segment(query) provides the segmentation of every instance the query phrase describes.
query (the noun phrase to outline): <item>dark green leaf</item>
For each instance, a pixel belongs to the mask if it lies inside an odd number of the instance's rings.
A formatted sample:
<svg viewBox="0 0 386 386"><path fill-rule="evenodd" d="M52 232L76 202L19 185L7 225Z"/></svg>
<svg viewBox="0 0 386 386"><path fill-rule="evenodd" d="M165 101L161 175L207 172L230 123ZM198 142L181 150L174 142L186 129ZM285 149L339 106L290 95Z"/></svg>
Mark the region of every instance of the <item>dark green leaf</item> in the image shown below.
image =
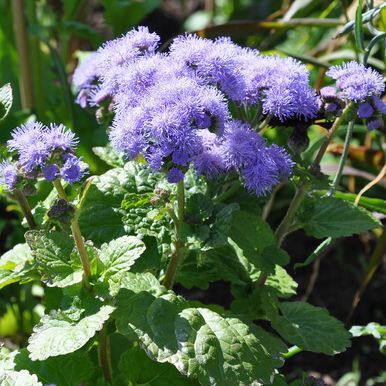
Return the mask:
<svg viewBox="0 0 386 386"><path fill-rule="evenodd" d="M356 11L355 22L354 33L356 44L357 49L361 51L364 50L364 44L363 27L362 14L363 4L363 0L359 0L358 2L358 6Z"/></svg>
<svg viewBox="0 0 386 386"><path fill-rule="evenodd" d="M89 383L90 379L95 371L95 367L87 353L81 352L71 353L71 355L67 355L49 358L43 361L33 361L29 358L27 349L22 349L15 357L15 370L27 369L31 373L37 375L40 380L44 382L44 384L54 384L57 386L69 386L78 385L84 383Z"/></svg>
<svg viewBox="0 0 386 386"><path fill-rule="evenodd" d="M138 347L133 347L123 354L118 366L125 380L125 385L138 386L146 385L147 386L181 386L200 385L195 380L189 379L183 376L177 371L175 367L167 363L159 363L152 360Z"/></svg>
<svg viewBox="0 0 386 386"><path fill-rule="evenodd" d="M376 219L368 212L362 208L357 207L350 203L333 197L319 197L307 201L305 207L306 208L300 216L299 220L303 225L305 230L308 234L317 238L321 238L330 237L334 238L348 236L358 233L364 232L380 226L380 222Z"/></svg>
<svg viewBox="0 0 386 386"><path fill-rule="evenodd" d="M358 205L363 207L368 210L381 213L386 214L386 201L382 199L366 197L367 196L361 196L360 200L358 204ZM335 193L335 197L344 200L354 203L357 196L358 195L351 193L347 193L338 191L336 192Z"/></svg>
<svg viewBox="0 0 386 386"><path fill-rule="evenodd" d="M304 302L287 302L279 304L280 314L274 315L270 315L272 324L275 330L287 341L305 350L330 355L336 354L346 350L350 345L350 335L341 322L329 314L326 309L316 307Z"/></svg>

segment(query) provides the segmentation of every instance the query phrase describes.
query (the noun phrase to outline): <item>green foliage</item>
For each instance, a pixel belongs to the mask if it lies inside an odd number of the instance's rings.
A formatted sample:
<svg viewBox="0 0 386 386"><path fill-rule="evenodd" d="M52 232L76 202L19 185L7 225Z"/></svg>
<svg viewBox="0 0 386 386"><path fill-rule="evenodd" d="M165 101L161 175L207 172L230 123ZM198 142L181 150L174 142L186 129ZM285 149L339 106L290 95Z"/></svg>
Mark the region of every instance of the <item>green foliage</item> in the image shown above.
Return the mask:
<svg viewBox="0 0 386 386"><path fill-rule="evenodd" d="M44 360L50 357L72 353L84 346L96 333L102 329L104 324L109 318L115 307L107 305L103 305L97 313L79 318L79 312L75 312L71 309L71 313L57 312L53 311L49 315L45 315L37 326L35 326L34 331L30 338L28 347L29 355L32 360Z"/></svg>
<svg viewBox="0 0 386 386"><path fill-rule="evenodd" d="M350 345L350 335L346 330L341 322L329 315L325 309L313 306L307 303L301 302L287 302L279 304L280 313L270 315L271 319L272 325L285 340L305 350L332 355L346 350Z"/></svg>
<svg viewBox="0 0 386 386"><path fill-rule="evenodd" d="M118 295L116 317L118 331L132 339L138 339L147 353L154 361L172 363L182 374L196 378L204 385L216 384L233 385L238 382L250 383L256 380L268 382L274 371L282 362L276 358L280 351L285 351L285 347L280 341L257 327L251 327L236 318L223 316L204 308L190 308L185 300L159 286L155 288L154 283L149 285L149 275L143 279L139 274L135 278L128 274L127 279L121 283L121 290ZM265 344L270 344L271 351L266 349Z"/></svg>
<svg viewBox="0 0 386 386"><path fill-rule="evenodd" d="M368 212L362 208L354 206L352 203L332 197L325 196L307 200L304 205L304 209L298 219L308 234L317 238L334 237L332 238L350 236L356 233L361 233L380 226L380 222L376 219Z"/></svg>

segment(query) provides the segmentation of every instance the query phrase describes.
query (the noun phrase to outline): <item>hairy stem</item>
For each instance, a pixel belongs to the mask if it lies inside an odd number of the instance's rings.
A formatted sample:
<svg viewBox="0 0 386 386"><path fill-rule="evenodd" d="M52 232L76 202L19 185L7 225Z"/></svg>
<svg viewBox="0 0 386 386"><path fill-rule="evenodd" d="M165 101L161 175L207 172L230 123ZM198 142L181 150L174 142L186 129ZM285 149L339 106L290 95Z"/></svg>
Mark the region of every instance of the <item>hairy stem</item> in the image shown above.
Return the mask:
<svg viewBox="0 0 386 386"><path fill-rule="evenodd" d="M354 124L354 121L350 121L346 135L344 145L343 151L340 159L337 172L334 179L331 187L328 193L329 195L333 195L339 184L342 176L344 167L346 162L349 150L350 143L352 136Z"/></svg>
<svg viewBox="0 0 386 386"><path fill-rule="evenodd" d="M99 339L98 352L99 362L102 369L104 379L111 384L112 382L112 370L111 361L110 340L108 334L107 336L106 326L103 327L99 334Z"/></svg>
<svg viewBox="0 0 386 386"><path fill-rule="evenodd" d="M13 193L14 198L16 199L28 224L28 225L31 230L37 228L35 220L32 214L31 209L27 200L24 194L21 190L17 189L15 189Z"/></svg>
<svg viewBox="0 0 386 386"><path fill-rule="evenodd" d="M80 230L76 215L71 219L71 227L72 233L80 258L83 268L83 276L85 287L88 288L90 287L89 280L91 276L91 272L89 260L87 251ZM53 183L57 191L60 198L69 201L63 187L59 179L56 179Z"/></svg>
<svg viewBox="0 0 386 386"><path fill-rule="evenodd" d="M177 185L177 214L173 219L175 227L175 233L174 250L172 254L171 259L167 268L164 280L164 286L168 289L172 289L174 283L175 277L181 265L184 255L184 244L181 238L180 230L181 226L184 221L184 212L185 200L184 183L182 179Z"/></svg>

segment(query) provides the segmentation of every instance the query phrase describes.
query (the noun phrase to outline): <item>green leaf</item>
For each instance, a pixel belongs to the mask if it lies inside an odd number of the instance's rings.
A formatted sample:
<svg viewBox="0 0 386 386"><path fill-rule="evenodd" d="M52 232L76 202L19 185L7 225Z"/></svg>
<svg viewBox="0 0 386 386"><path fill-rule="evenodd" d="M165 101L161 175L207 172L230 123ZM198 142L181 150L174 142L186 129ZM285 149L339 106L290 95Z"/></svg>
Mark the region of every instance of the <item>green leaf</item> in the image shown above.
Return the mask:
<svg viewBox="0 0 386 386"><path fill-rule="evenodd" d="M188 303L180 297L160 286L154 289L154 282L146 292L148 278L144 277L144 283L138 285L142 280L142 275L127 274L126 278L126 288L122 288L117 298L117 305L116 320L118 331L131 339L137 338L149 357L158 362L168 362L174 365L183 375L197 379L203 385L210 385L217 384L227 386L243 383L249 384L255 381L268 383L276 368L283 364L278 353L286 349L280 340L272 336L256 326L249 326L236 318L224 316L205 308L190 308ZM269 351L265 346L269 344Z"/></svg>
<svg viewBox="0 0 386 386"><path fill-rule="evenodd" d="M18 244L0 257L0 289L8 285L19 281L25 278L28 278L28 274L33 270L33 266L26 264L33 259L31 251L27 244Z"/></svg>
<svg viewBox="0 0 386 386"><path fill-rule="evenodd" d="M287 341L305 350L330 355L336 354L346 350L350 345L350 335L341 322L329 314L326 309L313 306L307 303L296 301L298 302L287 302L279 304L280 314L270 316L273 328Z"/></svg>
<svg viewBox="0 0 386 386"><path fill-rule="evenodd" d="M383 199L374 198L363 196L361 196L358 206L360 206L370 211L378 212L381 213L386 214L386 201ZM337 191L336 191L334 196L337 198L354 203L357 196L356 194Z"/></svg>
<svg viewBox="0 0 386 386"><path fill-rule="evenodd" d="M12 249L3 254L0 258L0 269L6 269L11 270L20 265L24 266L25 263L32 260L32 255L29 246L25 243L15 245Z"/></svg>
<svg viewBox="0 0 386 386"><path fill-rule="evenodd" d="M43 276L43 280L47 281L47 285L61 288L73 285L82 281L83 273L79 256L74 247L74 240L68 235L62 232L53 232L37 231L29 231L25 234L25 238L32 251L32 254Z"/></svg>
<svg viewBox="0 0 386 386"><path fill-rule="evenodd" d="M305 209L299 218L300 222L304 224L304 228L307 234L319 238L331 237L333 238L350 236L353 234L364 232L376 227L380 227L380 222L376 219L368 212L362 208L357 207L350 203L333 197L319 197L306 201Z"/></svg>
<svg viewBox="0 0 386 386"><path fill-rule="evenodd" d="M372 322L364 326L352 326L350 330L350 334L351 333L353 337L358 337L362 336L371 335L375 338L377 339L381 339L382 337L386 337L386 326L383 326L378 323Z"/></svg>
<svg viewBox="0 0 386 386"><path fill-rule="evenodd" d="M113 148L111 144L106 145L108 146L102 147L93 147L92 149L95 154L107 164L110 166L115 167L123 167L125 163L125 157L123 153L117 153Z"/></svg>
<svg viewBox="0 0 386 386"><path fill-rule="evenodd" d="M31 360L44 360L50 357L71 353L81 348L94 336L96 332L101 330L104 324L109 318L115 307L107 305L103 305L97 313L85 317L76 322L58 312L52 312L48 315L43 316L39 324L34 327L32 336L28 339L29 344L27 348L30 353Z"/></svg>
<svg viewBox="0 0 386 386"><path fill-rule="evenodd" d="M0 88L0 121L4 119L8 114L11 108L13 100L12 89L10 84L8 83Z"/></svg>
<svg viewBox="0 0 386 386"><path fill-rule="evenodd" d="M289 257L287 253L276 246L276 239L270 227L261 217L245 211L239 211L234 214L232 228L230 234L229 244L233 247L240 261L249 273L252 280L257 280L261 272L269 273L273 273L276 265L284 265L288 263Z"/></svg>
<svg viewBox="0 0 386 386"><path fill-rule="evenodd" d="M177 371L175 367L167 363L159 363L152 360L137 346L131 348L122 355L118 366L125 379L125 384L133 386L179 386L200 385L195 380L189 379L183 376Z"/></svg>
<svg viewBox="0 0 386 386"><path fill-rule="evenodd" d="M87 192L80 208L78 221L82 234L85 238L94 242L97 246L121 236L125 233L124 228L119 211L124 195L129 191L135 189L135 178L129 171L123 168L115 168L100 176L95 177L90 187Z"/></svg>
<svg viewBox="0 0 386 386"><path fill-rule="evenodd" d="M358 6L356 12L355 18L354 33L355 38L356 46L358 50L362 51L364 50L364 46L363 25L362 14L363 4L363 0L359 0L358 2Z"/></svg>
<svg viewBox="0 0 386 386"><path fill-rule="evenodd" d="M46 384L53 384L57 386L70 386L84 384L88 384L95 371L95 367L87 353L81 352L71 353L71 355L67 355L49 358L43 361L33 361L29 358L27 349L22 349L15 357L15 370L25 369L34 374Z"/></svg>
<svg viewBox="0 0 386 386"><path fill-rule="evenodd" d="M187 198L186 203L186 211L185 215L188 222L193 224L197 224L206 220L212 215L213 209L213 204L211 199L205 195L201 193L196 193Z"/></svg>
<svg viewBox="0 0 386 386"><path fill-rule="evenodd" d="M43 386L41 382L38 381L37 375L32 375L26 370L17 371L0 369L0 384L3 386Z"/></svg>
<svg viewBox="0 0 386 386"><path fill-rule="evenodd" d="M110 243L102 245L99 257L105 267L102 277L107 279L113 276L122 274L129 271L131 267L146 249L145 244L139 239L133 236L124 236L110 242Z"/></svg>
<svg viewBox="0 0 386 386"><path fill-rule="evenodd" d="M265 285L270 287L274 289L277 296L282 297L289 297L296 294L296 290L298 285L294 280L287 272L285 269L280 266L276 265L274 274L268 275Z"/></svg>

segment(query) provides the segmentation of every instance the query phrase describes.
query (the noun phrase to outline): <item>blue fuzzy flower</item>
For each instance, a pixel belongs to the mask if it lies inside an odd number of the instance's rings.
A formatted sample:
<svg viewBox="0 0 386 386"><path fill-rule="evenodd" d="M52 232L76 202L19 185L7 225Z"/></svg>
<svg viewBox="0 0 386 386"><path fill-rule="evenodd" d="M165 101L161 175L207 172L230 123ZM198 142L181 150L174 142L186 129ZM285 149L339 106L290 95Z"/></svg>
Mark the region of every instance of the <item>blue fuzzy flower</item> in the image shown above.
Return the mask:
<svg viewBox="0 0 386 386"><path fill-rule="evenodd" d="M79 158L72 154L66 154L62 157L65 161L60 171L61 177L66 181L70 183L74 183L80 181L82 177L86 174L86 169L87 165Z"/></svg>
<svg viewBox="0 0 386 386"><path fill-rule="evenodd" d="M0 163L0 184L4 186L10 191L12 191L15 187L17 180L17 174L16 170L13 165L11 165L8 161L4 160Z"/></svg>
<svg viewBox="0 0 386 386"><path fill-rule="evenodd" d="M343 93L347 100L356 102L363 101L372 96L378 96L384 91L385 87L382 75L370 68L366 68L363 64L358 63L354 61L342 65L330 67L326 74L336 80L336 85Z"/></svg>

